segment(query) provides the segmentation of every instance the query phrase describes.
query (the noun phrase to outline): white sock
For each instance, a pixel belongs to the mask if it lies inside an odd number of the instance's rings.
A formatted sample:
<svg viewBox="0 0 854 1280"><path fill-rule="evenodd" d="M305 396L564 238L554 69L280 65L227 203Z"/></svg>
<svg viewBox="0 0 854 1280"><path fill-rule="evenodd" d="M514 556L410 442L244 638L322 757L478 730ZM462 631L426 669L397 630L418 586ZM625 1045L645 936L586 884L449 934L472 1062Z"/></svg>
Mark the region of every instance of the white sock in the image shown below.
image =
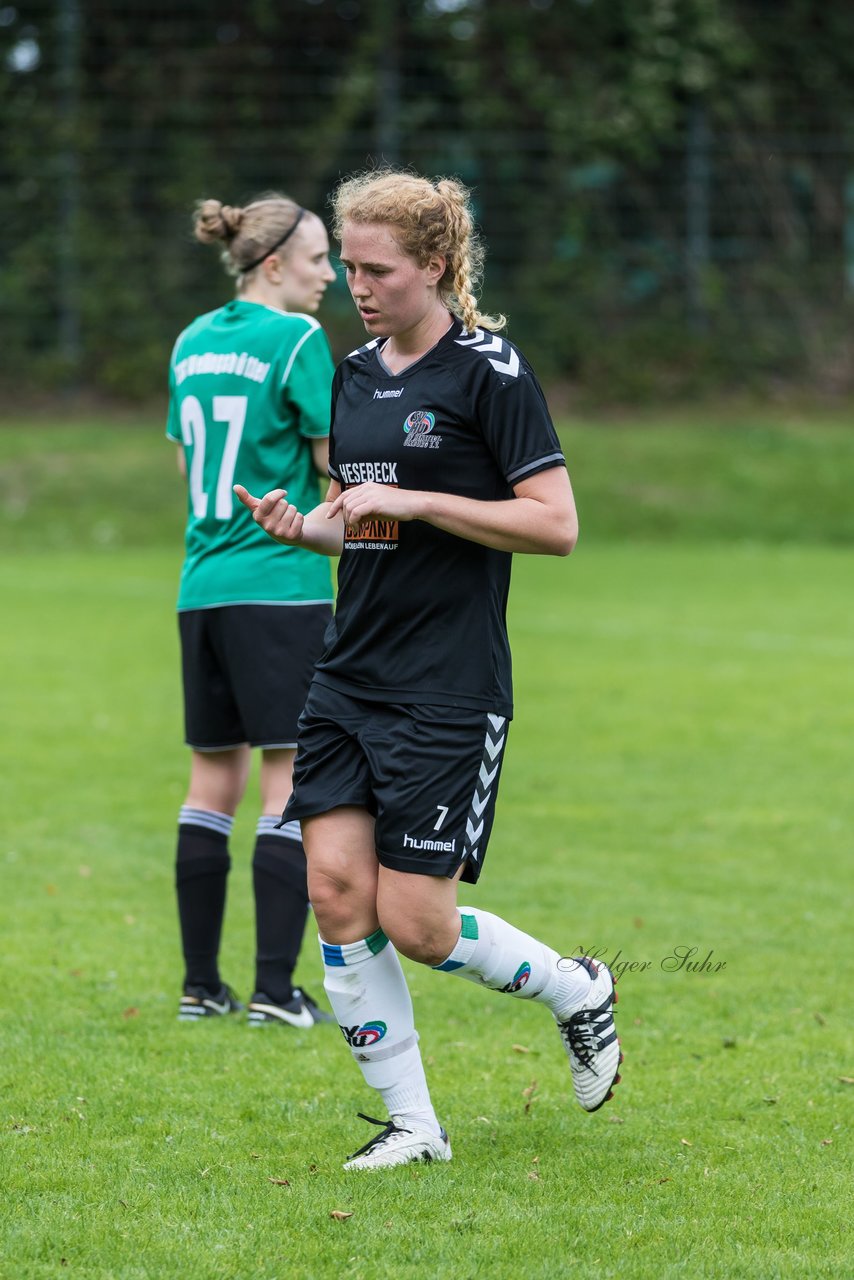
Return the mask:
<svg viewBox="0 0 854 1280"><path fill-rule="evenodd" d="M586 971L533 937L522 932L499 917L479 909L460 907L461 931L457 944L445 961L434 968L514 996L544 1003L561 1019L584 1000L592 981Z"/></svg>
<svg viewBox="0 0 854 1280"><path fill-rule="evenodd" d="M419 1048L410 995L397 953L379 928L373 935L359 942L335 945L320 941L324 965L324 987L337 1020L367 1084L379 1093L391 1116L411 1125L438 1135L441 1131L430 1097Z"/></svg>

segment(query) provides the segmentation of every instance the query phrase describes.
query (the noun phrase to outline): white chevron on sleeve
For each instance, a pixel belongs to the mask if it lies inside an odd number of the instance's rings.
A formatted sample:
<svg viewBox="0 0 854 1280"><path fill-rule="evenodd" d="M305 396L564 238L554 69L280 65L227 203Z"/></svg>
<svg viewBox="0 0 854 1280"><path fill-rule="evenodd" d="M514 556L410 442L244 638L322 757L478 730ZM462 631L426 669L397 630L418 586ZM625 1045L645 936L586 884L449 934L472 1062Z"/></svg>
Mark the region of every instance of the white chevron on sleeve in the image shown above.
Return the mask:
<svg viewBox="0 0 854 1280"><path fill-rule="evenodd" d="M496 371L500 373L505 373L512 377L516 377L518 374L520 362L516 352L511 349L509 359L506 363L496 358L489 357L489 362Z"/></svg>
<svg viewBox="0 0 854 1280"><path fill-rule="evenodd" d="M468 346L486 356L493 368L499 373L514 377L518 376L520 365L519 357L506 340L497 335L485 331L478 327L473 333L455 340L457 345ZM509 352L506 360L501 358L505 351Z"/></svg>
<svg viewBox="0 0 854 1280"><path fill-rule="evenodd" d="M483 337L484 339L482 344L478 344L477 349L481 353L485 354L489 352L494 352L501 351L504 345L504 341L499 335L491 335L491 341L485 341L488 335L484 334Z"/></svg>
<svg viewBox="0 0 854 1280"><path fill-rule="evenodd" d="M366 352L377 346L381 339L377 338L350 352L346 358L349 359L356 355L360 354L362 352Z"/></svg>

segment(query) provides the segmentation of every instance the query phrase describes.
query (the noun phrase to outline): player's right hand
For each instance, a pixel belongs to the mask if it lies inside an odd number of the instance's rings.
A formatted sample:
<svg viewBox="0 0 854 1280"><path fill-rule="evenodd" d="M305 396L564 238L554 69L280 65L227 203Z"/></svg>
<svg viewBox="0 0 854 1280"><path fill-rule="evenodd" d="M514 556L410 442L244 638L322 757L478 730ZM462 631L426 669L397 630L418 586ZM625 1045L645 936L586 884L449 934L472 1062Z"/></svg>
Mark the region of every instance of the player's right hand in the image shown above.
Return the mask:
<svg viewBox="0 0 854 1280"><path fill-rule="evenodd" d="M273 539L286 545L295 545L302 542L304 518L294 505L288 503L286 490L277 489L265 494L263 498L258 498L250 494L242 485L235 484L233 490L238 499L252 512L253 518L265 531Z"/></svg>

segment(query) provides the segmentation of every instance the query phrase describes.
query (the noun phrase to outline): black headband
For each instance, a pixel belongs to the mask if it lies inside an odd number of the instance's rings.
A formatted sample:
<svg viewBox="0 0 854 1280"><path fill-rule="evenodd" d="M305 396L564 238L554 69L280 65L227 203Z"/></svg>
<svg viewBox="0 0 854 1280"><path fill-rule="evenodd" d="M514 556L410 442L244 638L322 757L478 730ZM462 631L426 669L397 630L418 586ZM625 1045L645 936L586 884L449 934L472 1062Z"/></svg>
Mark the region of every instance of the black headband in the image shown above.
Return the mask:
<svg viewBox="0 0 854 1280"><path fill-rule="evenodd" d="M278 249L286 242L296 229L306 211L300 207L297 214L296 220L280 239L267 249L261 256L251 263L245 266L241 267L241 273L245 273L253 269L265 261L265 259Z"/></svg>

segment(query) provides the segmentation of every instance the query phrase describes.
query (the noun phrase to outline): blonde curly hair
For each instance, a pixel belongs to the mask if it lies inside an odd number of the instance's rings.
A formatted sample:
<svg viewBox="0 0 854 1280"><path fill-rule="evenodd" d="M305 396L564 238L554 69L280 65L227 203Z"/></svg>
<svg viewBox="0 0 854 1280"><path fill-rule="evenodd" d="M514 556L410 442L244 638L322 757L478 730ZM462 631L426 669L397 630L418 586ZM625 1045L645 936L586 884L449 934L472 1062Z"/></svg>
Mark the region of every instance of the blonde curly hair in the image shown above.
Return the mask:
<svg viewBox="0 0 854 1280"><path fill-rule="evenodd" d="M393 228L399 247L422 267L435 255L446 257L447 266L438 286L440 298L470 334L478 327L494 331L505 326L506 318L502 315L495 317L479 312L475 292L482 278L485 252L475 227L471 206L471 193L458 179L446 177L430 180L410 172L384 168L360 173L342 181L332 196L333 228L336 238L340 241L344 222L381 223Z"/></svg>

